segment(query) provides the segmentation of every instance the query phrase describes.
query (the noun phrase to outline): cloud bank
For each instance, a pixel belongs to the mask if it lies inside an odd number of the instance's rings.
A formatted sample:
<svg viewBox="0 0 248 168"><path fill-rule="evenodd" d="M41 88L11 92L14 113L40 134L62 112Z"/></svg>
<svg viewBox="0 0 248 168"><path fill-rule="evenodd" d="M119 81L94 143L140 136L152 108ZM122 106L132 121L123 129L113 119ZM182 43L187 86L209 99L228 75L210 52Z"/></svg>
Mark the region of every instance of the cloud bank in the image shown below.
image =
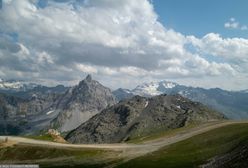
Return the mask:
<svg viewBox="0 0 248 168"><path fill-rule="evenodd" d="M89 73L106 85L113 88L122 87L132 88L137 84L145 81L170 79L192 84L191 80L199 81L200 78L205 82L205 86L219 86L225 81L229 82L222 87L230 89L238 89L243 88L247 85L248 55L248 40L241 38L224 38L216 33L210 33L201 38L197 38L193 35L187 36L168 28L160 23L151 1L145 0L102 0L79 0L49 1L27 0L22 1L16 0L4 0L0 15L0 76L4 78L14 78L39 81L50 84L63 82L71 84L81 79ZM236 26L231 23L229 27ZM198 83L202 85L203 81Z"/></svg>

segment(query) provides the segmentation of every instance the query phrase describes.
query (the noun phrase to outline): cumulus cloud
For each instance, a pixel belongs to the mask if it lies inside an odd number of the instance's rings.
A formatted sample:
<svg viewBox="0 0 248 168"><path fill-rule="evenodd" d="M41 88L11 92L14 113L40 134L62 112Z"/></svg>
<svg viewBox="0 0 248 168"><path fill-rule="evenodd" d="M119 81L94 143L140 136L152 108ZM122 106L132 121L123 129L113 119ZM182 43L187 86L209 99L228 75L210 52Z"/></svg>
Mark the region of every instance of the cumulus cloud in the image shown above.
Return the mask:
<svg viewBox="0 0 248 168"><path fill-rule="evenodd" d="M224 27L228 29L232 29L247 30L248 29L247 25L239 25L241 24L237 21L236 20L236 19L232 17L233 18L228 19L230 20L224 24Z"/></svg>
<svg viewBox="0 0 248 168"><path fill-rule="evenodd" d="M211 33L206 35L201 39L197 39L193 37L189 37L189 38L192 43L201 53L223 58L223 61L233 64L240 65L240 63L247 63L248 61L248 56L247 58L248 52L248 39L240 38L222 38L219 34Z"/></svg>
<svg viewBox="0 0 248 168"><path fill-rule="evenodd" d="M132 87L138 83L148 80L159 80L169 78L174 79L185 78L194 78L222 76L234 76L242 75L246 71L247 61L246 57L248 44L247 39L237 38L222 38L219 34L210 33L201 38L197 38L193 36L186 36L172 29L168 29L158 21L158 17L153 8L151 1L145 0L119 0L118 2L114 0L81 0L47 1L35 0L29 1L5 0L0 11L0 20L1 24L0 31L0 76L8 78L17 78L46 81L50 83L61 81L73 82L81 79L88 73L94 74L95 77L113 88L120 87ZM226 27L235 27L236 20L230 18L230 24ZM191 50L188 46L193 47L194 51ZM219 57L218 61L212 57ZM208 55L212 55L209 59Z"/></svg>
<svg viewBox="0 0 248 168"><path fill-rule="evenodd" d="M235 29L239 28L239 22L236 21L235 18L230 18L229 21L224 24L225 29L226 28Z"/></svg>

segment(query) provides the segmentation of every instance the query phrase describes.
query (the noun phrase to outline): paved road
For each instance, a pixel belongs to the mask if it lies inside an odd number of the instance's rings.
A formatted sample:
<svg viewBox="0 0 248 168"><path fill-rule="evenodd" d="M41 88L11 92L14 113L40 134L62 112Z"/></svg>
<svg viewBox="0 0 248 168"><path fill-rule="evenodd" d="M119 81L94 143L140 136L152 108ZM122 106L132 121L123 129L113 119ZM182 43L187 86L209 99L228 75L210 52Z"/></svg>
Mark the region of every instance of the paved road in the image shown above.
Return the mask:
<svg viewBox="0 0 248 168"><path fill-rule="evenodd" d="M121 151L122 151L121 155L123 156L134 157L146 154L147 153L155 151L162 147L181 141L202 133L221 127L228 125L240 123L248 123L248 121L224 121L222 122L217 122L207 123L200 126L189 129L179 132L175 135L164 137L154 140L148 141L144 143L140 144L114 143L116 144L65 144L46 141L37 140L20 137L15 136L0 136L0 140L4 140L7 137L9 141L13 141L17 143L24 144L43 146L52 147L78 148L82 148L103 149Z"/></svg>

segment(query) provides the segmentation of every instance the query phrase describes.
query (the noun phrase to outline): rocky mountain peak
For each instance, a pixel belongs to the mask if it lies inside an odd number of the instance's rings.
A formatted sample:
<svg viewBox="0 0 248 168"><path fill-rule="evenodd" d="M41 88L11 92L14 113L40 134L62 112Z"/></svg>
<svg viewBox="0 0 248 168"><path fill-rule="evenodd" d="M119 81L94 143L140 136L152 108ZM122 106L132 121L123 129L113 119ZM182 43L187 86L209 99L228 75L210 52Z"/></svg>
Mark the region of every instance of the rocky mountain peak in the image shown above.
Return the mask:
<svg viewBox="0 0 248 168"><path fill-rule="evenodd" d="M52 127L57 129L62 132L69 131L74 129L105 108L110 105L112 105L116 103L115 97L112 93L110 89L104 86L99 82L92 79L91 75L88 75L85 79L80 82L79 85L74 86L73 88L63 95L58 105L57 104L58 109L57 110L61 111L57 118L51 123Z"/></svg>
<svg viewBox="0 0 248 168"><path fill-rule="evenodd" d="M91 87L89 86L93 85L97 83L97 81L93 80L91 75L90 74L86 76L86 78L79 82L80 83L76 86L78 89L83 88L85 91L85 89Z"/></svg>
<svg viewBox="0 0 248 168"><path fill-rule="evenodd" d="M92 77L89 73L85 79L87 82L91 82L92 81Z"/></svg>

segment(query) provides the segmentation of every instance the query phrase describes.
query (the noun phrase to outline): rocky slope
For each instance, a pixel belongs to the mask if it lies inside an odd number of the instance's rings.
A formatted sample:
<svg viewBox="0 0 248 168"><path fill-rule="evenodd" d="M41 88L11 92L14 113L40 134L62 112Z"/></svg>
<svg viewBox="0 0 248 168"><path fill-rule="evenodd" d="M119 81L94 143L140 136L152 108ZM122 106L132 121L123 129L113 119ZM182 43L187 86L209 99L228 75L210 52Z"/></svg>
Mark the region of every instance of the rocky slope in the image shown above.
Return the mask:
<svg viewBox="0 0 248 168"><path fill-rule="evenodd" d="M188 99L184 98L179 95L169 96L163 95L148 98L136 96L131 99L125 100L104 110L68 134L66 140L72 143L114 143L145 136L155 133L184 126L190 123L197 122L204 122L212 120L219 120L224 118L223 115L215 111L209 109L200 103L193 102Z"/></svg>
<svg viewBox="0 0 248 168"><path fill-rule="evenodd" d="M164 81L160 81L162 82L157 82L145 83L136 87L134 90L119 89L113 92L119 101L120 100L137 95L149 97L156 95L162 94L164 93L173 95L174 94L179 94L194 101L200 102L216 110L221 112L231 119L239 119L248 118L248 111L247 113L248 105L248 92L244 91L228 91L216 88L212 89L208 89L191 87L186 86L177 84L172 82Z"/></svg>
<svg viewBox="0 0 248 168"><path fill-rule="evenodd" d="M105 87L98 82L91 79L93 78L89 75L76 86L68 90L61 98L56 106L55 111L59 113L57 117L51 122L51 127L55 128L62 132L70 131L70 130L74 129L95 115L108 106L116 103L115 98L111 92L111 90Z"/></svg>
<svg viewBox="0 0 248 168"><path fill-rule="evenodd" d="M47 130L50 128L55 128L62 132L72 130L105 108L109 105L113 105L115 102L115 98L109 89L103 86L98 82L92 79L90 75L77 85L71 88L60 85L53 87L48 87L39 85L30 90L23 91L3 90L0 91L0 134L31 134L38 133L42 130Z"/></svg>
<svg viewBox="0 0 248 168"><path fill-rule="evenodd" d="M55 93L43 94L37 94L39 93L35 94L30 98L26 99L4 94L0 94L0 134L17 134L32 133L37 131L41 128L41 124L46 125L45 121L49 121L50 116L45 115L47 111L49 111L52 106L56 101L60 95Z"/></svg>

